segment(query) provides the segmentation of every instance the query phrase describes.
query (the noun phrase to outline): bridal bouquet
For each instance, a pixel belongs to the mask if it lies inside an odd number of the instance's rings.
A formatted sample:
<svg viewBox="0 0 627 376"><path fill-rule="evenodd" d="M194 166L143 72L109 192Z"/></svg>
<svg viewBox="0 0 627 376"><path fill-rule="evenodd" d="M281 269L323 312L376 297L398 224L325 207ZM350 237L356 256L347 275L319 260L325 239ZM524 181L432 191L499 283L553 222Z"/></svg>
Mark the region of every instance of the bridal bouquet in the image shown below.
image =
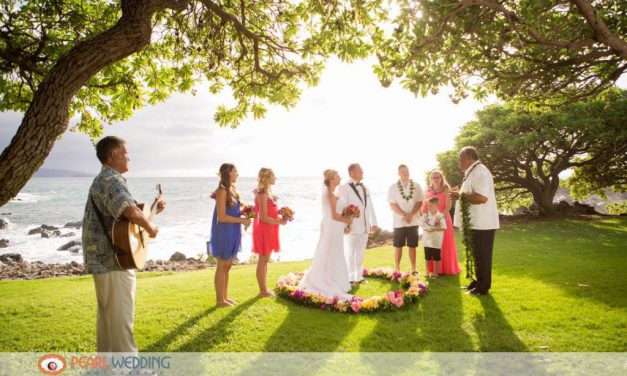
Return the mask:
<svg viewBox="0 0 627 376"><path fill-rule="evenodd" d="M295 213L291 208L287 207L283 207L278 210L278 214L282 217L281 218L290 222L293 221L294 217L294 213Z"/></svg>
<svg viewBox="0 0 627 376"><path fill-rule="evenodd" d="M242 205L240 209L240 216L251 219L255 218L256 213L254 207L251 205Z"/></svg>
<svg viewBox="0 0 627 376"><path fill-rule="evenodd" d="M360 217L360 210L358 206L354 205L351 204L344 208L341 215L345 218L349 219L358 218Z"/></svg>

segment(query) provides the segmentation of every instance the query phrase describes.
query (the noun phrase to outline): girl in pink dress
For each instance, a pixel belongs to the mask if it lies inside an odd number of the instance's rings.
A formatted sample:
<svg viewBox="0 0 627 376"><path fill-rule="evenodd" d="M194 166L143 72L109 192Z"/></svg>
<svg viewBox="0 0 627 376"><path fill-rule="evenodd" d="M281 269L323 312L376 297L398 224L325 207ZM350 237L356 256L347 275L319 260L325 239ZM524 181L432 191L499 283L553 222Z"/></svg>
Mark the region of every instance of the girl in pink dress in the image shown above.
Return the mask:
<svg viewBox="0 0 627 376"><path fill-rule="evenodd" d="M429 180L429 188L427 189L423 203L422 212L425 213L428 209L427 203L430 197L438 197L440 203L437 209L445 215L446 223L446 229L444 233L441 251L441 267L440 274L447 275L455 275L460 273L460 269L458 261L453 226L450 211L452 204L448 194L449 186L441 172L437 171L433 171L430 175ZM431 260L428 272L433 272L434 268L434 264Z"/></svg>
<svg viewBox="0 0 627 376"><path fill-rule="evenodd" d="M288 221L279 218L276 200L276 196L272 195L271 186L275 184L276 178L272 170L267 168L261 168L258 175L258 186L255 190L255 210L257 214L254 219L253 226L253 247L252 252L258 255L258 260L256 274L260 290L259 297L270 297L275 295L272 291L267 289L267 268L272 252L280 252L279 231L279 225L284 225Z"/></svg>

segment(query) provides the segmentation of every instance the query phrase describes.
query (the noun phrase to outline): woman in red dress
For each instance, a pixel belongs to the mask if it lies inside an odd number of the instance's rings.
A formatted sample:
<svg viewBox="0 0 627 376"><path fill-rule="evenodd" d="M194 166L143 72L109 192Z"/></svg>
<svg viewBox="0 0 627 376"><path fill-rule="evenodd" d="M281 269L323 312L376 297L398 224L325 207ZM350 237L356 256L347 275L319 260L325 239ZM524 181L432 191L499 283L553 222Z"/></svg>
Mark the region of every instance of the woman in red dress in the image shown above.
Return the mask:
<svg viewBox="0 0 627 376"><path fill-rule="evenodd" d="M422 212L426 212L428 209L427 203L429 198L434 197L438 197L440 202L438 210L444 214L446 221L446 229L444 233L441 251L441 267L440 274L447 275L454 275L460 273L460 268L458 262L453 226L450 211L452 203L449 197L448 192L450 188L442 173L438 171L434 171L430 174L429 181L429 186L426 192L423 203ZM431 261L429 267L431 271L434 269L433 261Z"/></svg>
<svg viewBox="0 0 627 376"><path fill-rule="evenodd" d="M253 247L252 252L258 255L258 260L256 274L260 290L259 297L270 297L275 295L273 291L267 289L267 268L272 252L280 252L279 233L279 225L284 225L288 221L279 218L276 201L277 197L272 194L271 186L275 184L276 178L272 170L267 168L261 168L258 175L258 185L255 191L255 210L257 214L254 219L253 226Z"/></svg>

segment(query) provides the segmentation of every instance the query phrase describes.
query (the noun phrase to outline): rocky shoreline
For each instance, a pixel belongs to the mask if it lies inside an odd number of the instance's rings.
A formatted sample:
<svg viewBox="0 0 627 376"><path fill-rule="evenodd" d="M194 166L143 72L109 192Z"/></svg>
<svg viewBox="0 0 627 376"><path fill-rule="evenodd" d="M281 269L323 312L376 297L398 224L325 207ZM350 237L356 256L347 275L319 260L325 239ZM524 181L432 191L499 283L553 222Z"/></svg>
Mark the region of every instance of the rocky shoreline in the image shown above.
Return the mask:
<svg viewBox="0 0 627 376"><path fill-rule="evenodd" d="M10 253L0 255L0 280L17 280L15 279L27 280L68 276L78 276L87 274L83 265L76 261L63 264L58 263L48 264L39 261L31 262L24 260L20 254L14 253ZM176 252L169 261L159 260L148 260L145 266L140 272L192 271L205 269L216 265L214 260L200 260L192 258L187 258L182 253Z"/></svg>

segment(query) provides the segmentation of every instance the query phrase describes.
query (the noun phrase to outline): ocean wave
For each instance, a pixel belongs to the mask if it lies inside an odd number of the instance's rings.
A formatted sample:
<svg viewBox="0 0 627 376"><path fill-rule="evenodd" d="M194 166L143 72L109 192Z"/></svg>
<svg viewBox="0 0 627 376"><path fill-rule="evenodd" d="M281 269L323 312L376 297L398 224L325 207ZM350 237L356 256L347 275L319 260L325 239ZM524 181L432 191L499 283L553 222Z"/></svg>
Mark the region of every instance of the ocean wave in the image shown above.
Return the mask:
<svg viewBox="0 0 627 376"><path fill-rule="evenodd" d="M21 192L19 194L12 199L11 200L12 203L36 203L41 201L45 201L50 197L43 195L38 195L29 193L25 193Z"/></svg>

